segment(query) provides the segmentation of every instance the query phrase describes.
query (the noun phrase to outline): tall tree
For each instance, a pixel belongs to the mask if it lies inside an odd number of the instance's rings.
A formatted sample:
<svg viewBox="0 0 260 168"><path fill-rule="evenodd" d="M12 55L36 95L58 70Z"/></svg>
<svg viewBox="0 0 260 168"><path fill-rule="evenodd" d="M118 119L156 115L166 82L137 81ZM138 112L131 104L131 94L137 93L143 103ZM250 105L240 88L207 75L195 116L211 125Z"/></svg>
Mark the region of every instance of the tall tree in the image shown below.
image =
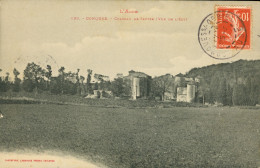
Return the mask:
<svg viewBox="0 0 260 168"><path fill-rule="evenodd" d="M221 95L219 88L220 90L219 83L220 79L219 75L220 77L219 73L214 72L216 73L214 75L211 79L210 84L210 91L208 99L209 103L213 103L217 102L222 98L218 97Z"/></svg>
<svg viewBox="0 0 260 168"><path fill-rule="evenodd" d="M251 78L251 76L248 76L245 80L245 86L244 84L245 90L244 95L245 99L243 100L245 100L245 104L248 105L252 105L253 101L254 100L251 100L250 94L251 96L251 91L254 90L250 87L252 87Z"/></svg>
<svg viewBox="0 0 260 168"><path fill-rule="evenodd" d="M7 83L9 83L7 79L7 82L5 79L7 78L5 77L2 78L2 76L0 76L0 92L6 92L8 89L9 84ZM0 69L0 72L2 72L2 69Z"/></svg>
<svg viewBox="0 0 260 168"><path fill-rule="evenodd" d="M47 77L46 88L47 89L49 89L51 79L52 75L52 69L50 65L47 65L46 69L47 69L46 73L45 74L46 79Z"/></svg>
<svg viewBox="0 0 260 168"><path fill-rule="evenodd" d="M202 103L204 104L207 99L208 94L209 96L209 91L210 89L208 84L204 78L200 78L200 81L198 85L198 97L202 97Z"/></svg>
<svg viewBox="0 0 260 168"><path fill-rule="evenodd" d="M79 73L80 69L77 69L76 76L76 80L77 94L80 95L81 94L80 89L80 80Z"/></svg>
<svg viewBox="0 0 260 168"><path fill-rule="evenodd" d="M233 105L232 101L232 97L233 89L230 85L231 84L227 84L226 97L227 95L226 100L226 105L230 105L229 106Z"/></svg>
<svg viewBox="0 0 260 168"><path fill-rule="evenodd" d="M21 73L15 68L14 67L13 73L16 79L17 77L18 79L18 75Z"/></svg>
<svg viewBox="0 0 260 168"><path fill-rule="evenodd" d="M6 74L5 81L8 82L9 82L9 77L10 73L8 72L6 72Z"/></svg>
<svg viewBox="0 0 260 168"><path fill-rule="evenodd" d="M38 91L39 85L41 81L44 81L44 77L45 73L43 69L38 65L33 62L32 63L28 63L24 71L24 83L25 81L24 89L28 91L35 89L35 92L37 95Z"/></svg>
<svg viewBox="0 0 260 168"><path fill-rule="evenodd" d="M84 83L85 77L84 76L80 76L80 81L81 85L80 89L81 87L80 91L81 89L81 95L85 96L86 93Z"/></svg>
<svg viewBox="0 0 260 168"><path fill-rule="evenodd" d="M6 88L6 90L9 90L11 88L11 84L10 77L9 78L10 74L9 72L6 72L5 82Z"/></svg>
<svg viewBox="0 0 260 168"><path fill-rule="evenodd" d="M113 81L112 81L111 85L111 89L114 96L119 97L129 96L130 86L128 86L127 82L122 79L124 78L117 78Z"/></svg>
<svg viewBox="0 0 260 168"><path fill-rule="evenodd" d="M64 87L65 75L65 69L63 66L57 71L59 72L59 76L61 85L61 92L63 95L64 91Z"/></svg>
<svg viewBox="0 0 260 168"><path fill-rule="evenodd" d="M248 105L256 105L258 102L258 97L260 94L260 90L259 81L260 83L259 79L256 78L258 77L253 76L249 76L246 81L246 89Z"/></svg>
<svg viewBox="0 0 260 168"><path fill-rule="evenodd" d="M260 80L260 74L259 76L255 76L251 78L252 82L251 83L252 87L251 85L250 99L254 102L251 104L255 105L260 103L260 84L259 86Z"/></svg>
<svg viewBox="0 0 260 168"><path fill-rule="evenodd" d="M217 87L216 94L216 101L224 105L227 105L227 87L226 80L223 76L222 78L219 78L218 83L219 86Z"/></svg>
<svg viewBox="0 0 260 168"><path fill-rule="evenodd" d="M233 89L233 93L232 97L233 105L250 105L250 101L248 101L248 95L246 86L243 84L236 84Z"/></svg>
<svg viewBox="0 0 260 168"><path fill-rule="evenodd" d="M14 67L13 73L15 77L13 88L13 91L17 92L20 91L20 87L21 79L18 78L18 75L21 73L15 68Z"/></svg>
<svg viewBox="0 0 260 168"><path fill-rule="evenodd" d="M155 77L152 82L152 92L153 96L160 96L161 100L164 101L165 99L165 93L168 92L173 92L174 90L174 79L171 74L167 74L159 77Z"/></svg>
<svg viewBox="0 0 260 168"><path fill-rule="evenodd" d="M2 76L0 74L0 82L3 82L2 81ZM0 72L1 74L2 70L0 67ZM1 84L2 83L0 83L0 84Z"/></svg>
<svg viewBox="0 0 260 168"><path fill-rule="evenodd" d="M93 90L92 91L91 80L92 71L93 70L89 69L86 71L88 72L87 79L87 92L88 94L92 94Z"/></svg>

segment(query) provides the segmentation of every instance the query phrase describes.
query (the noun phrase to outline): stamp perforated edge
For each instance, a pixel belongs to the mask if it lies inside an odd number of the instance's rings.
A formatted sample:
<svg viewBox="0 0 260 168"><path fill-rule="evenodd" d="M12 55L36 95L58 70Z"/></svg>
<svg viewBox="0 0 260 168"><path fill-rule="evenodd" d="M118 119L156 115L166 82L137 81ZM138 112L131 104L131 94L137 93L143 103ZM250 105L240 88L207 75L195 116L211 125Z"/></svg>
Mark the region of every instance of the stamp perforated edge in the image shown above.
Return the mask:
<svg viewBox="0 0 260 168"><path fill-rule="evenodd" d="M214 12L216 12L218 7L234 8L249 8L250 10L250 17L251 15L250 22L250 30L249 34L250 44L250 48L246 50L253 50L253 46L254 46L252 42L253 40L252 41L253 34L254 36L252 29L253 31L253 15L254 17L253 10L254 12L252 5L230 5L224 4L226 5L222 4L224 5L218 4L217 3L214 7Z"/></svg>

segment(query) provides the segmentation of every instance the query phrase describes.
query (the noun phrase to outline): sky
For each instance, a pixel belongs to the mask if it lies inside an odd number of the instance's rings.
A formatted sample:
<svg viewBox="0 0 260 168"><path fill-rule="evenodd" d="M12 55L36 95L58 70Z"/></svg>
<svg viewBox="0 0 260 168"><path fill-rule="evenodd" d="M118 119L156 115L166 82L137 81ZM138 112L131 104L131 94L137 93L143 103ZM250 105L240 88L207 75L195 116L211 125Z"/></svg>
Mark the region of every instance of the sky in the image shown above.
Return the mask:
<svg viewBox="0 0 260 168"><path fill-rule="evenodd" d="M179 73L184 73L195 67L200 67L213 64L236 61L240 59L247 59L249 60L260 59L260 39L258 35L260 34L260 13L255 12L260 10L260 2L242 2L221 2L221 5L246 5L252 6L252 19L250 36L251 38L251 49L242 51L237 55L231 59L221 60L214 59L208 56L202 49L198 41L198 29L200 24L205 17L214 11L214 6L220 4L217 2L204 2L158 1L154 2L148 1L138 1L133 2L123 1L84 1L80 0L72 1L65 0L57 1L44 0L37 1L23 0L25 1L11 0L1 0L0 51L0 68L3 69L1 76L7 71L12 72L14 66L22 73L27 63L32 61L44 67L48 64L52 66L54 75L57 74L58 67L64 66L66 71L71 71L76 72L78 67L82 75L86 76L88 69L92 69L94 73L104 74L113 78L118 73L122 73L127 76L128 71L132 70L144 72L152 76L162 75L168 73L175 75ZM117 18L141 18L181 18L185 21L140 21L114 20ZM107 21L86 20L85 17L108 17ZM127 9L130 11L138 11L138 13L119 13ZM73 17L79 17L81 20L73 20Z"/></svg>

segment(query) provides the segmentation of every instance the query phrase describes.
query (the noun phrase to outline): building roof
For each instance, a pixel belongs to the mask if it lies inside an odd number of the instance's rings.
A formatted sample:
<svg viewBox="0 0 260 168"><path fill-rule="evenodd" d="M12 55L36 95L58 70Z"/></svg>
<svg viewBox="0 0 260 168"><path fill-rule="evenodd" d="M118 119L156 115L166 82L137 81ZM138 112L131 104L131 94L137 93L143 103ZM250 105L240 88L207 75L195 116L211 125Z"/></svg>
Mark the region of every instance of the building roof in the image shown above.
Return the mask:
<svg viewBox="0 0 260 168"><path fill-rule="evenodd" d="M138 72L131 70L130 72L129 70L129 75L125 77L150 77L150 76L142 72Z"/></svg>

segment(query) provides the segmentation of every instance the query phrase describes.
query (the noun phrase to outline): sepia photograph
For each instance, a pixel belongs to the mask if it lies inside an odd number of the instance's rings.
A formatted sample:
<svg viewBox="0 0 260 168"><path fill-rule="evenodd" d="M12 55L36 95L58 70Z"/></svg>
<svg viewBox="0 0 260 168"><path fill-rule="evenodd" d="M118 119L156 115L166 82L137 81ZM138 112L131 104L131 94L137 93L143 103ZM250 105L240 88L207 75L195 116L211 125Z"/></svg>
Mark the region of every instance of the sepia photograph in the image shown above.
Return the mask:
<svg viewBox="0 0 260 168"><path fill-rule="evenodd" d="M0 168L260 168L260 1L122 1L46 0L0 0L0 7Z"/></svg>

